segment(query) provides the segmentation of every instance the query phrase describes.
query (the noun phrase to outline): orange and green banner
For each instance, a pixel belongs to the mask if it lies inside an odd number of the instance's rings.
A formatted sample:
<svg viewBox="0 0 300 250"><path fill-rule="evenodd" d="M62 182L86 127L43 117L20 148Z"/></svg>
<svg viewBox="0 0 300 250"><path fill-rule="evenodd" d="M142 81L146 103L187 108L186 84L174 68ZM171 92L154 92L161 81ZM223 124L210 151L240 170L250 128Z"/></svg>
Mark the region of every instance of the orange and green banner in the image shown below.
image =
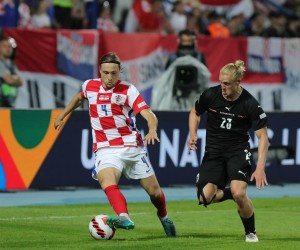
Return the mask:
<svg viewBox="0 0 300 250"><path fill-rule="evenodd" d="M55 110L51 111L39 110L0 110L0 189L28 189L36 174L39 170L60 132L55 131L53 125L54 120L59 111Z"/></svg>

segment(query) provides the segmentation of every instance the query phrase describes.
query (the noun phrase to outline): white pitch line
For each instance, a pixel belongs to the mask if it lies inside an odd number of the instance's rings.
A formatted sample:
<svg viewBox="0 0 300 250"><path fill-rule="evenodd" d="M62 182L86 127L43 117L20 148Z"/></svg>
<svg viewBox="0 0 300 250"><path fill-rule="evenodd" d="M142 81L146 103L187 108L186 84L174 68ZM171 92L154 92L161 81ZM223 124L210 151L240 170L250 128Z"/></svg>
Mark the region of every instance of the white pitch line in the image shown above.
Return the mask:
<svg viewBox="0 0 300 250"><path fill-rule="evenodd" d="M22 221L31 220L38 220L55 219L72 219L82 217L82 218L85 217L94 218L92 217L96 215L81 215L77 216L52 216L34 217L10 217L4 218L6 217L1 218L0 216L0 221L15 221L24 220ZM140 213L130 213L130 215L142 215L149 214L151 213L142 212Z"/></svg>

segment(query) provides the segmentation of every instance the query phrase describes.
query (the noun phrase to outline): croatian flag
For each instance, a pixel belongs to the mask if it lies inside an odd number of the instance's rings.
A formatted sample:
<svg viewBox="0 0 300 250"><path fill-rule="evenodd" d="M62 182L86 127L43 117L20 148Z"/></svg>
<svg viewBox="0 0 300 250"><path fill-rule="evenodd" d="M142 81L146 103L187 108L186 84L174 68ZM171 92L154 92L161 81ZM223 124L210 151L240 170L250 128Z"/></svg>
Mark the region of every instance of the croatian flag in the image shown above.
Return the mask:
<svg viewBox="0 0 300 250"><path fill-rule="evenodd" d="M62 30L57 32L57 63L58 69L65 73L65 74L73 77L79 80L85 80L97 77L98 73L97 69L98 49L99 40L98 36L99 32L87 30L79 31Z"/></svg>

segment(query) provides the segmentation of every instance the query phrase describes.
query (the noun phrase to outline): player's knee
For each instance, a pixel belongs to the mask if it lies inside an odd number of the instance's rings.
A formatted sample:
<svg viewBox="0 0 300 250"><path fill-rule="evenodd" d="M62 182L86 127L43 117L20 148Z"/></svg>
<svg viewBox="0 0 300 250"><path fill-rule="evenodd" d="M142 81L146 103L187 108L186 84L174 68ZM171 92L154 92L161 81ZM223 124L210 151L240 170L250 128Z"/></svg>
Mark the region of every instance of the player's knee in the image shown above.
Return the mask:
<svg viewBox="0 0 300 250"><path fill-rule="evenodd" d="M233 199L234 199L236 203L241 204L243 204L247 199L246 193L241 191L236 191L232 192Z"/></svg>
<svg viewBox="0 0 300 250"><path fill-rule="evenodd" d="M154 185L149 187L148 187L146 191L147 191L148 195L152 198L159 198L161 195L161 190L159 186Z"/></svg>

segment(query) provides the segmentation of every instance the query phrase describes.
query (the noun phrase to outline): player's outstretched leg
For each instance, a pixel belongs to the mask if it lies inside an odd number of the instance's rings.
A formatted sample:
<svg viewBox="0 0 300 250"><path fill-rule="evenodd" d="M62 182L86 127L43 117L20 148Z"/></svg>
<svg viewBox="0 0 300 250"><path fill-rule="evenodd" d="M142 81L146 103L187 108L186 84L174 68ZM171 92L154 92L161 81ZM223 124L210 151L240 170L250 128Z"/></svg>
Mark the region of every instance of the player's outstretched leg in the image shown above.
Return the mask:
<svg viewBox="0 0 300 250"><path fill-rule="evenodd" d="M129 230L134 229L135 226L133 221L131 221L129 217L125 216L108 216L106 220L106 224L107 223L109 227L113 228L114 227Z"/></svg>

